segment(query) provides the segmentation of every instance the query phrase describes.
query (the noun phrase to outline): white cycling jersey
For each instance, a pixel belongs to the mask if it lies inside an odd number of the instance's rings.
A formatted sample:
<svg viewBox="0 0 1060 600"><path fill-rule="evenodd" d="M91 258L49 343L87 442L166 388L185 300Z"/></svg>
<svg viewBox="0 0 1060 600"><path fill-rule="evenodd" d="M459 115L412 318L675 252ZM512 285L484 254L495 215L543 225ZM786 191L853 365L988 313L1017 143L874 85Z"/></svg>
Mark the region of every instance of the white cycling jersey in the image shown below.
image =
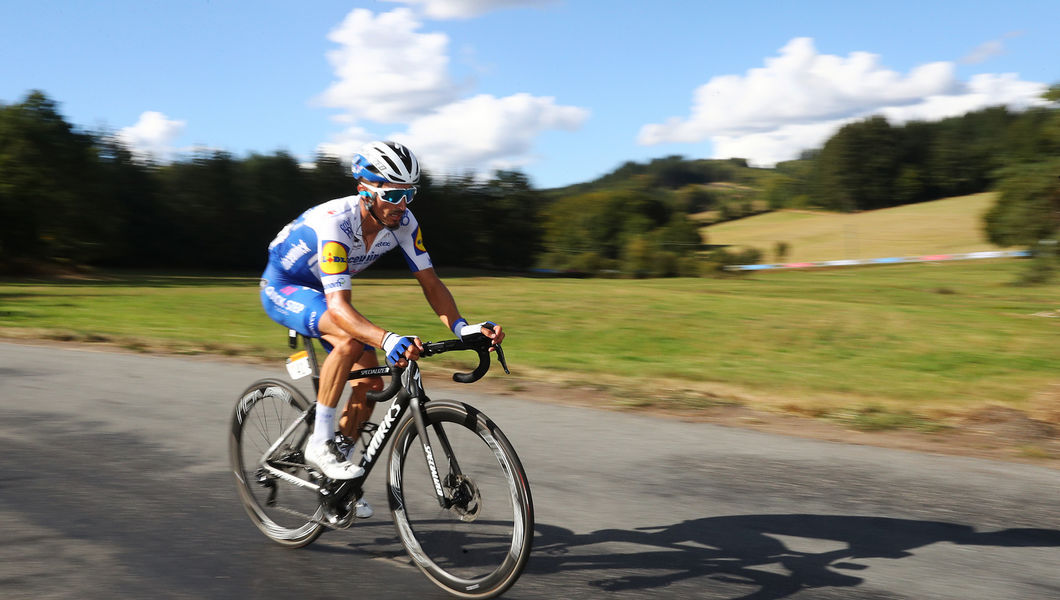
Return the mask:
<svg viewBox="0 0 1060 600"><path fill-rule="evenodd" d="M348 196L323 203L308 210L281 230L269 246L269 267L283 271L286 281L329 292L351 289L351 277L363 270L388 251L400 246L411 271L416 272L433 266L424 244L418 223L411 211L406 210L399 227L394 230L383 228L376 236L370 249L365 246L361 229L360 201L358 196Z"/></svg>

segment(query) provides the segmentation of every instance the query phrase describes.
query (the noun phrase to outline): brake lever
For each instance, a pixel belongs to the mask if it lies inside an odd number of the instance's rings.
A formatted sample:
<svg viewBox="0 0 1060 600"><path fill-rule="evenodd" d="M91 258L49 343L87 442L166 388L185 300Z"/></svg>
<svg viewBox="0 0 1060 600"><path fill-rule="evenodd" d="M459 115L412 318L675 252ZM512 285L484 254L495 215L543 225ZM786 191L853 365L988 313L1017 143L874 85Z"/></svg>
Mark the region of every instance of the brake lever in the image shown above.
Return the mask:
<svg viewBox="0 0 1060 600"><path fill-rule="evenodd" d="M491 342L490 350L495 350L497 354L499 362L501 363L502 367L506 374L511 375L510 371L507 366L503 351L500 344L492 344ZM486 323L483 327L491 331L495 330L493 326Z"/></svg>
<svg viewBox="0 0 1060 600"><path fill-rule="evenodd" d="M511 374L506 363L505 356L500 344L493 345L496 351L498 359L502 367L506 374Z"/></svg>

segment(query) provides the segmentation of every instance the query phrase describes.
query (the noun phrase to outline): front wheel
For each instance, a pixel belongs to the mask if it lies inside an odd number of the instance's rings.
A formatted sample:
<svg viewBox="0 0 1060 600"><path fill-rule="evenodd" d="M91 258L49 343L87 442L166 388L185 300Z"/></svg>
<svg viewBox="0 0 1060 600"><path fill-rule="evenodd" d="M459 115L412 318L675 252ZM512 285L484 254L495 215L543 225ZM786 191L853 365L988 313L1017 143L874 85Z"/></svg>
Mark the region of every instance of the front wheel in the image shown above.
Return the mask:
<svg viewBox="0 0 1060 600"><path fill-rule="evenodd" d="M514 449L497 426L484 415L469 405L446 401L430 401L424 407L431 452L425 452L413 419L407 417L399 427L391 451L389 467L389 501L398 535L413 561L428 578L447 591L460 597L482 599L497 596L509 588L522 573L531 552L534 522L531 493L527 478ZM432 462L436 466L447 506L440 506L429 466Z"/></svg>

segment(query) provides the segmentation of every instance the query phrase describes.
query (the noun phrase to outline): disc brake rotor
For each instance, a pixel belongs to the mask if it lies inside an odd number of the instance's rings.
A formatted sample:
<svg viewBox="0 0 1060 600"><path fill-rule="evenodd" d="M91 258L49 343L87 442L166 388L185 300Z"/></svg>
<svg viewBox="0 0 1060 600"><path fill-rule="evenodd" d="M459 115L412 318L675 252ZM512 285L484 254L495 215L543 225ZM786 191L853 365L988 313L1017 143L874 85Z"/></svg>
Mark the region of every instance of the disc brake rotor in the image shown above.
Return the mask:
<svg viewBox="0 0 1060 600"><path fill-rule="evenodd" d="M471 479L465 475L460 475L455 478L452 498L453 502L452 509L459 515L461 520L465 522L472 522L476 520L482 506L480 491Z"/></svg>

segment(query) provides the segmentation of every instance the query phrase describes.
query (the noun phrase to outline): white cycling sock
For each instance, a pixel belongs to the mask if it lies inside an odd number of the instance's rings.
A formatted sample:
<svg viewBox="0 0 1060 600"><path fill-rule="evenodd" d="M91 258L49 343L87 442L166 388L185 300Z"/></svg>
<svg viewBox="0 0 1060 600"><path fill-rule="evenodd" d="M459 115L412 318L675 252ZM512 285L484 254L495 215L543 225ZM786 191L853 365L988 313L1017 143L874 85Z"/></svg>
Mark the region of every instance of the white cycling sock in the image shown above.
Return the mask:
<svg viewBox="0 0 1060 600"><path fill-rule="evenodd" d="M309 442L311 444L322 444L334 437L334 418L337 411L337 407L328 407L318 402L316 406L316 412L314 430Z"/></svg>

